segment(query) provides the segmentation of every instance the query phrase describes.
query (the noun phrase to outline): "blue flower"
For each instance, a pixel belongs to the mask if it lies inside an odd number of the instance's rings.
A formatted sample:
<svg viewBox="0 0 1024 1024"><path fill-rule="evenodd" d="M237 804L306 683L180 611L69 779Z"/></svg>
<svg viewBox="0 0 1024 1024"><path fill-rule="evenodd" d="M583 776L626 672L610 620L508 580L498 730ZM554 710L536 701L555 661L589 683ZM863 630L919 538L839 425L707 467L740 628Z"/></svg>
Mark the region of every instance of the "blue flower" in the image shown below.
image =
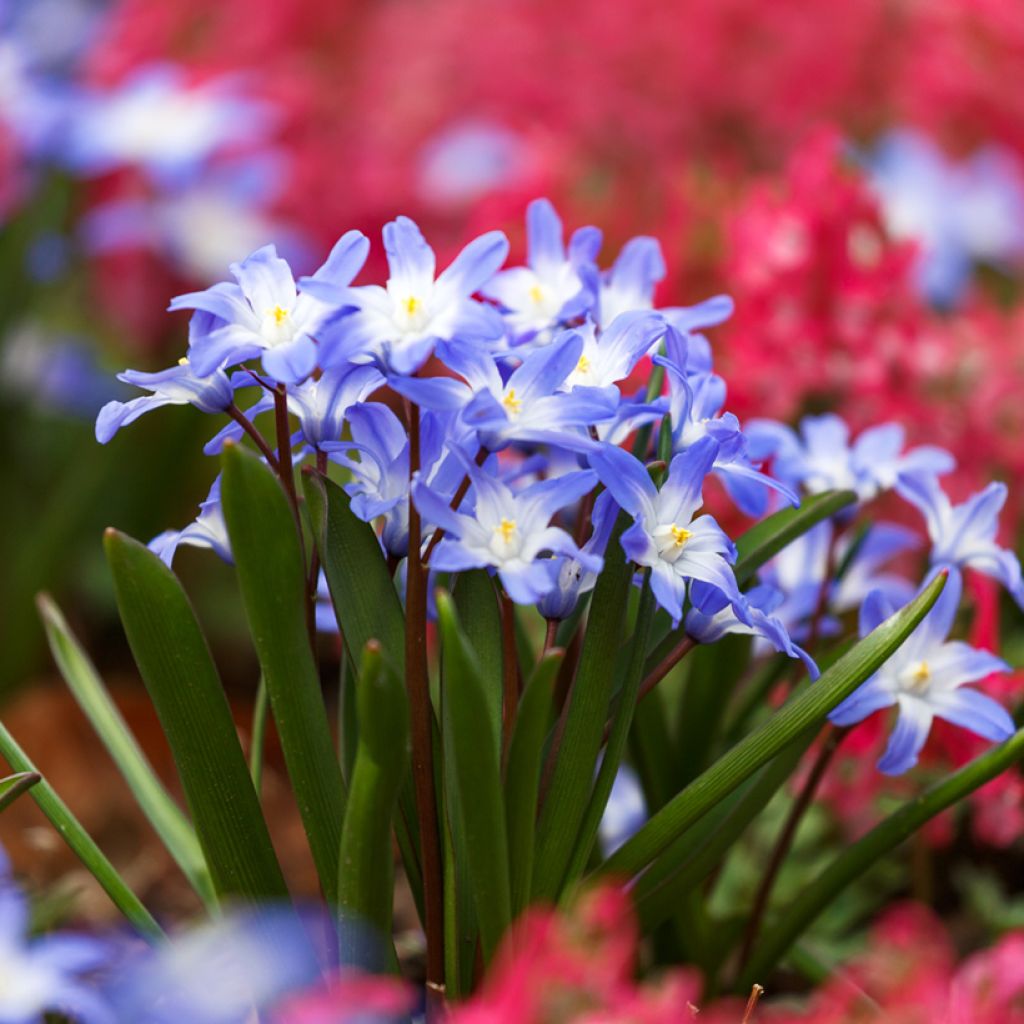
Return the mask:
<svg viewBox="0 0 1024 1024"><path fill-rule="evenodd" d="M936 567L971 568L1000 582L1020 606L1024 608L1024 585L1019 561L1014 553L997 545L998 517L1007 497L1006 484L994 482L961 504L954 507L934 476L916 475L901 480L897 491L923 513L932 545L931 564Z"/></svg>
<svg viewBox="0 0 1024 1024"><path fill-rule="evenodd" d="M12 879L8 859L0 847L0 1019L6 1024L38 1024L46 1013L60 1014L83 1024L115 1024L115 1015L93 981L93 976L108 964L111 951L108 945L90 937L68 933L49 935L34 939L28 939L29 909L25 898Z"/></svg>
<svg viewBox="0 0 1024 1024"><path fill-rule="evenodd" d="M527 208L527 266L507 269L495 276L481 288L483 294L501 304L514 339L521 342L539 336L538 341L548 340L545 333L591 311L595 298L593 288L588 286L588 269L596 270L594 262L601 245L602 235L596 227L584 227L574 231L567 250L563 240L563 225L550 201L536 198Z"/></svg>
<svg viewBox="0 0 1024 1024"><path fill-rule="evenodd" d="M112 90L85 92L76 105L64 146L65 160L78 173L103 174L122 166L135 166L143 168L162 185L176 185L196 175L212 156L232 145L262 140L273 121L269 106L243 97L232 80L226 76L195 87L186 83L184 70L171 64L149 65Z"/></svg>
<svg viewBox="0 0 1024 1024"><path fill-rule="evenodd" d="M170 304L169 310L197 309L190 325L189 357L197 373L204 374L218 366L233 365L261 355L263 369L273 380L289 385L303 380L311 374L318 362L316 335L343 310L319 299L304 288L308 281L328 285L336 292L347 286L366 260L369 242L360 232L350 231L339 240L323 266L298 290L288 264L278 256L274 245L265 246L229 268L237 283L219 283L205 290L176 297Z"/></svg>
<svg viewBox="0 0 1024 1024"><path fill-rule="evenodd" d="M636 774L628 765L622 764L617 771L599 827L599 835L602 851L609 856L635 834L648 818L648 810L642 787Z"/></svg>
<svg viewBox="0 0 1024 1024"><path fill-rule="evenodd" d="M992 145L961 161L950 160L928 137L907 129L887 134L867 162L869 179L880 201L888 230L896 239L914 241L920 250L915 274L917 288L931 303L944 308L957 304L969 284L974 264L1005 265L1024 256L1024 176L1012 152Z"/></svg>
<svg viewBox="0 0 1024 1024"><path fill-rule="evenodd" d="M597 582L598 572L592 559L597 558L603 559L615 522L618 510L609 491L604 491L597 497L592 514L592 533L581 549L584 559L569 555L560 554L553 556L558 568L555 587L541 598L537 604L538 612L547 619L561 620L567 618L574 610L581 596L592 591Z"/></svg>
<svg viewBox="0 0 1024 1024"><path fill-rule="evenodd" d="M605 446L589 455L589 461L620 507L635 518L635 523L622 535L621 542L628 557L638 565L650 568L651 588L658 602L677 625L682 616L687 581L700 580L720 589L737 609L737 614L744 616L744 606L731 566L736 556L736 548L709 514L693 519L703 502L702 487L717 455L717 444L708 436L672 459L668 475L660 490L655 486L643 464L619 447Z"/></svg>
<svg viewBox="0 0 1024 1024"><path fill-rule="evenodd" d="M200 510L197 519L180 531L168 530L163 532L149 542L148 547L171 568L178 546L183 545L210 549L226 562L232 565L233 559L221 505L220 493L221 479L218 474L207 497L199 506Z"/></svg>
<svg viewBox="0 0 1024 1024"><path fill-rule="evenodd" d="M995 700L965 685L997 672L1011 672L1010 666L989 652L973 648L963 642L946 640L959 605L961 590L959 577L951 573L933 609L881 669L833 711L829 718L837 726L851 726L878 710L893 706L898 708L897 722L878 767L884 774L899 775L915 765L936 717L962 727L992 742L1004 741L1016 730L1009 713ZM871 593L860 610L860 634L865 636L893 614L895 609L879 592Z"/></svg>
<svg viewBox="0 0 1024 1024"><path fill-rule="evenodd" d="M457 338L465 341L494 343L503 336L503 324L497 310L471 297L497 271L508 254L508 241L500 231L489 232L471 241L435 281L436 257L415 223L407 217L400 217L384 226L383 237L389 268L386 288L375 285L345 288L328 279L301 279L302 288L326 302L353 307L354 312L336 323L325 345L323 367L345 362L375 362L395 374L412 374L428 359L437 344Z"/></svg>
<svg viewBox="0 0 1024 1024"><path fill-rule="evenodd" d="M759 470L748 456L748 442L735 415L722 412L726 397L726 383L719 375L703 371L703 353L700 346L694 346L692 370L690 352L692 337L672 328L665 334L665 356L654 356L654 361L665 368L670 388L669 412L674 452L684 451L703 437L712 437L719 446L713 470L722 480L729 494L744 513L752 517L762 516L767 508L769 490L774 490L793 506L799 505L799 497L791 488Z"/></svg>
<svg viewBox="0 0 1024 1024"><path fill-rule="evenodd" d="M620 395L615 385L629 376L638 363L664 336L667 328L663 319L655 313L639 310L623 312L606 328L599 330L594 322L589 320L574 330L584 341L576 364L562 386L566 391L580 386L606 389L611 401L618 403Z"/></svg>
<svg viewBox="0 0 1024 1024"><path fill-rule="evenodd" d="M883 491L893 488L902 476L919 473L943 474L955 468L955 459L943 449L926 445L904 452L905 431L899 423L887 423L865 429L851 445L849 426L836 414L804 417L800 423L800 434L784 424L768 420L750 421L744 430L759 452L774 455L774 473L778 478L795 487L800 486L812 494L834 489L850 489L856 491L861 501L869 501Z"/></svg>
<svg viewBox="0 0 1024 1024"><path fill-rule="evenodd" d="M685 616L685 632L701 643L714 643L727 634L741 634L756 637L775 650L803 662L811 679L817 679L820 673L813 659L803 648L793 642L783 622L771 613L782 603L783 594L775 588L764 584L753 587L742 595L742 620L736 608L718 588L695 582L691 588L691 607Z"/></svg>
<svg viewBox="0 0 1024 1024"><path fill-rule="evenodd" d="M288 389L287 400L288 409L298 420L302 439L312 449L322 449L324 444L340 439L347 414L385 384L384 378L374 366L343 366L323 372L318 379L311 378Z"/></svg>
<svg viewBox="0 0 1024 1024"><path fill-rule="evenodd" d="M548 554L565 555L578 560L585 570L599 572L603 563L600 557L583 553L566 531L548 524L556 511L578 500L598 483L596 475L587 469L537 483L516 494L507 485L462 455L463 468L472 481L473 511L451 510L449 500L417 479L413 487L413 499L424 518L447 532L431 555L430 566L433 570L455 572L484 567L495 570L511 600L521 604L534 604L557 586L559 564Z"/></svg>
<svg viewBox="0 0 1024 1024"><path fill-rule="evenodd" d="M117 376L120 380L153 393L126 402L112 401L103 406L98 415L95 428L96 440L102 444L108 443L120 429L146 413L162 406L190 404L206 413L223 413L233 402L233 385L221 368L215 367L203 375L198 374L187 359L182 359L177 365L162 371L151 373L129 370Z"/></svg>
<svg viewBox="0 0 1024 1024"><path fill-rule="evenodd" d="M577 387L568 392L564 390L583 353L583 339L578 331L563 331L547 346L527 353L521 365L504 380L492 355L466 345L449 345L445 358L448 367L463 376L464 382L449 378L390 379L392 387L422 406L460 412L461 421L478 433L481 445L495 452L514 442L546 443L581 452L595 447L587 428L615 416L619 398L617 390Z"/></svg>
<svg viewBox="0 0 1024 1024"><path fill-rule="evenodd" d="M653 309L655 287L666 276L666 268L660 244L654 237L638 236L629 240L623 247L610 269L601 273L598 286L595 319L602 327L610 325L620 314L629 311Z"/></svg>

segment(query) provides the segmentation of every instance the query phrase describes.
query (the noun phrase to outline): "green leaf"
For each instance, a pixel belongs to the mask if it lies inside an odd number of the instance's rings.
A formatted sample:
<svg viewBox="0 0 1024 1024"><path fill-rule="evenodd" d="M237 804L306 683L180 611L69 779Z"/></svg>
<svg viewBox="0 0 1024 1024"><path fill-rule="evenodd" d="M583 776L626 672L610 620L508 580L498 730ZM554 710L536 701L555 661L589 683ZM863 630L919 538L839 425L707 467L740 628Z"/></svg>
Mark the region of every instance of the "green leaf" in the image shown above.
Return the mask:
<svg viewBox="0 0 1024 1024"><path fill-rule="evenodd" d="M338 900L342 921L343 949L363 969L381 971L394 961L390 938L392 930L393 880L391 826L402 782L408 768L409 704L402 680L384 664L379 645L372 641L364 649L357 684L357 696L360 730L342 831L339 869Z"/></svg>
<svg viewBox="0 0 1024 1024"><path fill-rule="evenodd" d="M609 709L616 666L616 656L623 643L632 567L627 561L618 539L630 520L625 514L620 514L606 551L604 568L594 590L580 661L563 716L561 736L556 735L557 755L540 818L534 876L533 895L538 899L555 902L572 853L592 789L595 769Z"/></svg>
<svg viewBox="0 0 1024 1024"><path fill-rule="evenodd" d="M359 520L350 510L348 496L337 484L315 473L303 472L303 487L315 541L328 583L338 622L350 652L361 652L370 640L377 640L385 656L395 664L399 671L404 671L405 639L404 612L372 525Z"/></svg>
<svg viewBox="0 0 1024 1024"><path fill-rule="evenodd" d="M0 780L0 813L4 810L35 785L40 782L42 777L37 772L20 772Z"/></svg>
<svg viewBox="0 0 1024 1024"><path fill-rule="evenodd" d="M108 751L147 819L194 889L209 908L216 904L216 896L200 844L190 823L162 784L112 699L91 661L71 631L56 604L46 594L39 594L37 603L53 657L71 693Z"/></svg>
<svg viewBox="0 0 1024 1024"><path fill-rule="evenodd" d="M690 892L703 883L706 878L721 865L728 851L792 774L819 731L818 726L812 726L686 832L657 859L638 881L632 893L637 913L645 932L652 929L671 916Z"/></svg>
<svg viewBox="0 0 1024 1024"><path fill-rule="evenodd" d="M531 893L538 799L545 744L554 713L553 698L555 681L566 652L554 647L544 655L531 674L521 698L509 747L507 767L504 787L510 862L512 911L514 918L526 907Z"/></svg>
<svg viewBox="0 0 1024 1024"><path fill-rule="evenodd" d="M975 759L946 779L934 785L892 814L861 839L844 850L817 878L804 887L799 896L787 906L784 914L762 935L740 981L740 986L749 985L748 979L762 979L813 922L847 886L936 815L964 798L1024 757L1024 730L1020 730L1010 739Z"/></svg>
<svg viewBox="0 0 1024 1024"><path fill-rule="evenodd" d="M218 895L254 900L284 897L287 893L219 676L187 596L173 573L144 545L114 530L108 530L103 541L114 580L115 594L128 641L172 751L198 837Z"/></svg>
<svg viewBox="0 0 1024 1024"><path fill-rule="evenodd" d="M644 671L645 655L648 647L656 604L647 573L645 574L635 628L630 640L631 656L604 754L579 832L576 844L563 884L563 888L577 881L582 875L591 856L602 818L625 751L637 702L637 698Z"/></svg>
<svg viewBox="0 0 1024 1024"><path fill-rule="evenodd" d="M946 574L941 572L915 600L871 633L821 676L819 680L794 696L765 723L742 740L657 813L599 869L601 873L631 879L643 870L677 838L748 777L777 754L807 728L821 720L880 667L903 642L933 605L945 582Z"/></svg>
<svg viewBox="0 0 1024 1024"><path fill-rule="evenodd" d="M292 785L324 895L329 904L336 903L341 824L344 811L345 791L310 642L306 613L306 579L300 538L285 491L270 469L254 455L237 445L226 445L223 456L222 505L246 614Z"/></svg>
<svg viewBox="0 0 1024 1024"><path fill-rule="evenodd" d="M250 740L249 766L254 788L258 795L261 791L265 745L266 729L269 707L269 700L265 682L261 676L258 686L254 704Z"/></svg>
<svg viewBox="0 0 1024 1024"><path fill-rule="evenodd" d="M41 778L31 787L31 795L40 809L88 871L93 875L118 909L140 934L150 941L159 941L166 937L159 925L47 781ZM39 776L37 769L3 724L0 722L0 754L15 773L23 775Z"/></svg>
<svg viewBox="0 0 1024 1024"><path fill-rule="evenodd" d="M461 627L479 662L489 701L490 715L495 729L500 735L501 725L503 653L502 648L502 624L494 582L485 570L476 570L458 574L452 594Z"/></svg>
<svg viewBox="0 0 1024 1024"><path fill-rule="evenodd" d="M500 737L490 726L486 689L478 660L459 625L451 599L445 592L438 592L437 603L442 638L443 676L443 711L452 736L452 765L446 767L454 770L466 840L467 869L475 903L484 961L490 962L511 919L510 875L505 809L501 781Z"/></svg>
<svg viewBox="0 0 1024 1024"><path fill-rule="evenodd" d="M857 501L856 493L848 490L826 492L804 499L798 508L785 508L768 517L747 530L736 542L738 556L735 566L735 575L741 586L750 579L763 564L817 524Z"/></svg>

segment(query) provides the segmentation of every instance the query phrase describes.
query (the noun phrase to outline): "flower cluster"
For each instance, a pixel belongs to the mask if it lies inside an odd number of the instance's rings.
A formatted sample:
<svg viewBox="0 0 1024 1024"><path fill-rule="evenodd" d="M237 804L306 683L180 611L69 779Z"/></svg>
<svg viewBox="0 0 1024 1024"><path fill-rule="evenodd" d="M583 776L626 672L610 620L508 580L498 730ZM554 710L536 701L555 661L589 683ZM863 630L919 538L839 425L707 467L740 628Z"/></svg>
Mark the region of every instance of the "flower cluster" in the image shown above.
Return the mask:
<svg viewBox="0 0 1024 1024"><path fill-rule="evenodd" d="M96 423L100 442L149 409L176 403L232 417L205 450L248 435L289 487L293 465L309 458L321 473L339 472L356 516L375 524L391 566L418 555L435 575L487 569L514 603L537 607L551 624L570 616L600 575L610 542L618 544L671 623L704 644L738 632L817 669L806 647L839 630L835 616L858 607L864 635L915 594L917 582L883 571L890 560L915 545L913 534L893 523L851 527L849 513L821 525L766 566L758 585L743 593L734 573L737 546L704 506L704 489L713 477L741 512L753 517L824 491L851 489L861 505L894 491L924 514L930 541L930 566L953 574L945 596L897 656L834 712L833 721L846 727L885 707L898 706L900 716L880 768L899 774L915 763L936 716L995 742L1012 734L1012 719L998 703L965 685L1010 668L996 657L948 639L960 601L963 569L995 578L1024 606L1024 586L1016 556L996 543L997 516L1008 492L997 483L953 507L937 480L956 466L951 454L933 446L908 447L897 422L874 426L854 438L838 416L806 417L797 431L771 420L740 421L725 409L726 389L702 330L728 319L732 302L720 296L689 307L654 308L653 289L666 270L656 241L634 238L607 270L599 267L600 231L581 227L566 244L561 220L549 202L537 199L527 209L527 265L503 270L509 244L499 231L477 237L439 275L432 250L413 221L401 216L383 229L389 275L384 285L355 284L371 243L357 230L344 234L316 274L298 279L271 245L230 267L234 281L175 298L170 310L192 310L188 350L178 366L152 375L129 371L121 377L151 393L130 402L107 404ZM169 564L181 543L208 547L230 560L216 481L194 524L158 536L151 545ZM274 415L278 449L267 442L258 423ZM651 380L632 394L629 381L646 366ZM410 552L410 519L416 515L421 550ZM244 413L235 402L243 388L257 393Z"/></svg>

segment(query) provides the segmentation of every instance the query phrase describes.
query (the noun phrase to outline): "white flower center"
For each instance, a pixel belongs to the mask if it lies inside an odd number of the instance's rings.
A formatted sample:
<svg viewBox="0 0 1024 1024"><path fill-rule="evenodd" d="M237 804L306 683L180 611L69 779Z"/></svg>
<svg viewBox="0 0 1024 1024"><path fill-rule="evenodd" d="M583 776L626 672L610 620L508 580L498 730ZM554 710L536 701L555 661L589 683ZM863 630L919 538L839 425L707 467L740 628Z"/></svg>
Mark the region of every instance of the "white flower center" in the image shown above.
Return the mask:
<svg viewBox="0 0 1024 1024"><path fill-rule="evenodd" d="M503 517L499 524L494 527L490 546L493 553L500 559L504 560L513 558L519 554L522 542L516 521Z"/></svg>
<svg viewBox="0 0 1024 1024"><path fill-rule="evenodd" d="M276 305L265 310L261 324L260 335L266 347L272 348L289 343L294 339L296 332L296 324L292 311L280 305Z"/></svg>
<svg viewBox="0 0 1024 1024"><path fill-rule="evenodd" d="M928 690L932 675L931 669L927 661L921 660L908 665L900 674L900 683L904 690L908 692L921 694Z"/></svg>
<svg viewBox="0 0 1024 1024"><path fill-rule="evenodd" d="M423 332L429 324L432 316L428 302L424 298L414 295L406 295L395 299L395 311L394 320L400 331L407 334L418 334Z"/></svg>
<svg viewBox="0 0 1024 1024"><path fill-rule="evenodd" d="M692 531L676 524L662 524L656 528L652 536L660 557L667 562L674 564L682 554L684 548L692 535Z"/></svg>

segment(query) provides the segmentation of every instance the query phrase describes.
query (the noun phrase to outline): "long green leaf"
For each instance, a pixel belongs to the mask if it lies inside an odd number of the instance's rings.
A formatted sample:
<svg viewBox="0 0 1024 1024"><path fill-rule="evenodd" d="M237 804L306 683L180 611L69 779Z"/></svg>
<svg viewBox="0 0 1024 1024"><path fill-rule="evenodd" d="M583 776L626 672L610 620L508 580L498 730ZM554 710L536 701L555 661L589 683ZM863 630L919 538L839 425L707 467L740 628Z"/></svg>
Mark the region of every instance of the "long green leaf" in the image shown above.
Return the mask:
<svg viewBox="0 0 1024 1024"><path fill-rule="evenodd" d="M517 915L526 907L531 892L536 829L536 817L545 743L553 715L553 696L555 680L564 658L564 651L554 647L544 655L530 676L521 698L510 743L505 781L506 816L508 836L513 917Z"/></svg>
<svg viewBox="0 0 1024 1024"><path fill-rule="evenodd" d="M48 595L39 594L37 602L52 655L69 689L113 759L144 814L196 892L209 907L216 904L216 896L201 848L192 826L162 784L129 728L88 656L71 631L59 609Z"/></svg>
<svg viewBox="0 0 1024 1024"><path fill-rule="evenodd" d="M47 780L41 778L31 789L31 795L40 809L84 866L96 879L118 909L140 934L150 941L159 941L165 937L159 925L78 821ZM35 766L3 724L0 722L0 755L17 774L41 775Z"/></svg>
<svg viewBox="0 0 1024 1024"><path fill-rule="evenodd" d="M792 698L764 724L737 744L657 813L600 868L601 873L631 879L645 868L680 835L744 780L778 753L809 726L821 720L880 667L902 643L933 605L945 582L945 573L940 573L916 599L865 638L810 686Z"/></svg>
<svg viewBox="0 0 1024 1024"><path fill-rule="evenodd" d="M401 604L372 526L356 517L349 508L349 498L337 484L315 473L305 472L303 476L303 487L315 541L325 573L339 624L349 651L358 655L370 640L377 640L384 654L402 671L404 664L405 626Z"/></svg>
<svg viewBox="0 0 1024 1024"><path fill-rule="evenodd" d="M500 734L501 724L503 655L502 646L502 624L494 582L485 570L476 570L458 574L452 595L461 627L479 662L489 701L490 715L495 728Z"/></svg>
<svg viewBox="0 0 1024 1024"><path fill-rule="evenodd" d="M763 564L817 524L857 501L856 493L848 490L827 492L804 499L799 507L782 509L753 526L737 540L737 561L735 565L735 576L742 587Z"/></svg>
<svg viewBox="0 0 1024 1024"><path fill-rule="evenodd" d="M222 505L246 614L295 796L325 898L332 904L336 901L341 824L345 801L344 785L335 750L307 629L306 610L306 580L300 539L285 491L270 470L254 455L237 445L227 445L223 454Z"/></svg>
<svg viewBox="0 0 1024 1024"><path fill-rule="evenodd" d="M173 573L144 545L114 530L106 531L104 542L120 613L128 641L171 748L203 853L218 895L254 900L283 897L287 892L253 786L220 678L187 596Z"/></svg>
<svg viewBox="0 0 1024 1024"><path fill-rule="evenodd" d="M643 673L645 660L655 608L655 600L646 573L631 642L631 657L621 691L621 699L613 720L609 737L582 823L563 886L569 886L581 877L591 856L605 809L626 748Z"/></svg>
<svg viewBox="0 0 1024 1024"><path fill-rule="evenodd" d="M670 917L690 892L722 864L725 855L791 775L819 731L814 725L724 800L666 850L640 878L633 891L634 904L645 933Z"/></svg>
<svg viewBox="0 0 1024 1024"><path fill-rule="evenodd" d="M391 944L393 889L391 826L401 785L408 766L409 703L401 679L384 665L379 645L371 641L364 650L357 685L360 732L342 831L339 870L338 899L342 922L343 953L348 961L368 970L383 970L394 958Z"/></svg>
<svg viewBox="0 0 1024 1024"><path fill-rule="evenodd" d="M442 592L437 599L443 651L446 724L451 728L453 761L466 840L467 869L474 897L485 964L491 959L511 918L510 876L504 800L501 783L500 737L490 726L486 693L479 662L460 628L451 599Z"/></svg>
<svg viewBox="0 0 1024 1024"><path fill-rule="evenodd" d="M618 539L630 518L621 514L606 551L605 564L594 591L579 666L567 701L551 781L541 813L535 864L533 892L535 898L555 901L568 865L593 785L594 773L609 709L618 651L623 641L633 564L627 562Z"/></svg>
<svg viewBox="0 0 1024 1024"><path fill-rule="evenodd" d="M40 782L42 777L37 772L20 772L0 780L0 813L4 810L35 785Z"/></svg>
<svg viewBox="0 0 1024 1024"><path fill-rule="evenodd" d="M1024 730L1020 730L1010 739L980 756L946 779L934 785L892 814L861 839L847 848L814 880L805 886L796 900L788 905L784 915L761 937L740 982L741 987L751 979L763 978L800 936L843 890L883 856L896 847L936 815L964 798L1024 757Z"/></svg>

